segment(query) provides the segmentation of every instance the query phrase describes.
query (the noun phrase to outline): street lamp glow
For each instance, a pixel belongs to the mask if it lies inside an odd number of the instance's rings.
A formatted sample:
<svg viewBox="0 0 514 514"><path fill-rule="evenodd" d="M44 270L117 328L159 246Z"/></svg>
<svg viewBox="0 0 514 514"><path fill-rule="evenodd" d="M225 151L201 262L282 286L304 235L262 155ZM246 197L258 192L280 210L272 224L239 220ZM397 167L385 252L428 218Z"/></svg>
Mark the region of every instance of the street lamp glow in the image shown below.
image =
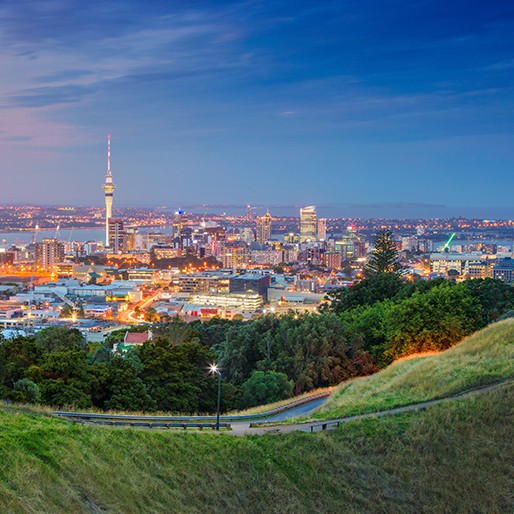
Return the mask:
<svg viewBox="0 0 514 514"><path fill-rule="evenodd" d="M210 365L210 373L218 375L218 386L217 403L216 426L216 430L219 431L220 427L220 421L221 399L221 383L222 375L221 371L219 367L215 362Z"/></svg>

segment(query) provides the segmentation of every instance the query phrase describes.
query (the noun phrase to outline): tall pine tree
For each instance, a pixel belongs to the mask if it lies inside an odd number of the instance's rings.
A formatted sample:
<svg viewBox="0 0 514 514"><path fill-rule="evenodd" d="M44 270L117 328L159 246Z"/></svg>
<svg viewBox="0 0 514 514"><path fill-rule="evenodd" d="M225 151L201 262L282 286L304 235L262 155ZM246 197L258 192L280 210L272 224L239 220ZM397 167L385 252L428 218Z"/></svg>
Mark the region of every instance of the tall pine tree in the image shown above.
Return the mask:
<svg viewBox="0 0 514 514"><path fill-rule="evenodd" d="M394 241L392 236L392 232L387 230L380 230L377 234L373 249L364 268L364 274L367 279L378 274L385 273L398 274L402 271L402 267L399 261L399 255Z"/></svg>

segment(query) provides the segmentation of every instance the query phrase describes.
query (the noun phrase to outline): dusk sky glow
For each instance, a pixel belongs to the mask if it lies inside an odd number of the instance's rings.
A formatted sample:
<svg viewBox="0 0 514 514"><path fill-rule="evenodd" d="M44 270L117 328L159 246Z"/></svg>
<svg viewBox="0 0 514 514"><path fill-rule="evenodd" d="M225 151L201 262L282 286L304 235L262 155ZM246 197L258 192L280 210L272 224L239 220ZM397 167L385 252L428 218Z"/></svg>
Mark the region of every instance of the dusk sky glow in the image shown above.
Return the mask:
<svg viewBox="0 0 514 514"><path fill-rule="evenodd" d="M107 1L23 0L0 2L0 107L1 203L102 205L107 158L107 133L112 135L112 166L116 206L211 204L426 204L447 206L430 214L444 216L463 206L466 214L514 216L514 3L503 1L283 1Z"/></svg>

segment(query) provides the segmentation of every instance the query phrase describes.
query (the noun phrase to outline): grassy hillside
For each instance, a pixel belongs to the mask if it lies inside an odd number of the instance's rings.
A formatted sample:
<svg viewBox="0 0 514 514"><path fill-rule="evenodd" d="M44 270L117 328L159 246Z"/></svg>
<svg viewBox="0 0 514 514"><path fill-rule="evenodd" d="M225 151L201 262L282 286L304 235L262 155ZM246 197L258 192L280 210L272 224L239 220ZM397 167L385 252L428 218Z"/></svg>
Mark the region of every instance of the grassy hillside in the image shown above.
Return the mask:
<svg viewBox="0 0 514 514"><path fill-rule="evenodd" d="M350 423L337 431L319 434L294 433L286 436L269 435L237 438L231 435L153 432L72 425L44 415L0 409L0 512L78 513L83 512L275 512L279 513L342 512L512 512L512 444L513 438L512 401L514 386L507 384L487 393L477 394L455 402L433 406L425 411Z"/></svg>
<svg viewBox="0 0 514 514"><path fill-rule="evenodd" d="M422 356L417 356L397 361L381 372L370 376L343 383L321 409L310 417L327 419L362 413L372 412L452 395L464 390L505 379L514 378L514 319L509 319L490 326L476 333L454 347L442 353Z"/></svg>

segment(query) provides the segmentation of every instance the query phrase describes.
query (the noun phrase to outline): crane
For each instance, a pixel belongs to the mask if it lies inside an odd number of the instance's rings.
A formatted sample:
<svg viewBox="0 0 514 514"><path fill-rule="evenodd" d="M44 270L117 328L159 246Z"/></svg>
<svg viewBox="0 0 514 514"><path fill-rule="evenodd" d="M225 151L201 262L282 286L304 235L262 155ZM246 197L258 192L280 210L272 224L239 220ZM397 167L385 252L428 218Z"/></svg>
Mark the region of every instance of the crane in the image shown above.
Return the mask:
<svg viewBox="0 0 514 514"><path fill-rule="evenodd" d="M448 240L443 247L443 251L447 251L451 242L454 238L456 234L455 232L453 233L452 233Z"/></svg>

